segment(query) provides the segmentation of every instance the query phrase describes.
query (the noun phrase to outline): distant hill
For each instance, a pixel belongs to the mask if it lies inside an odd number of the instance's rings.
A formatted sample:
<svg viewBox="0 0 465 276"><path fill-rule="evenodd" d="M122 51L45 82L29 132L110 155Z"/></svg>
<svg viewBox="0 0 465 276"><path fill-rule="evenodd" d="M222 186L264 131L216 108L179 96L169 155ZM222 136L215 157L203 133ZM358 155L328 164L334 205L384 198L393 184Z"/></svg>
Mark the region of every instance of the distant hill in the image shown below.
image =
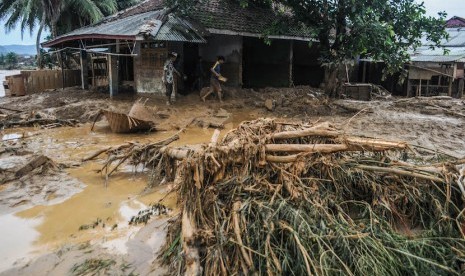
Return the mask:
<svg viewBox="0 0 465 276"><path fill-rule="evenodd" d="M36 46L34 45L0 45L0 53L2 53L15 52L16 54L23 55L35 55L36 53Z"/></svg>

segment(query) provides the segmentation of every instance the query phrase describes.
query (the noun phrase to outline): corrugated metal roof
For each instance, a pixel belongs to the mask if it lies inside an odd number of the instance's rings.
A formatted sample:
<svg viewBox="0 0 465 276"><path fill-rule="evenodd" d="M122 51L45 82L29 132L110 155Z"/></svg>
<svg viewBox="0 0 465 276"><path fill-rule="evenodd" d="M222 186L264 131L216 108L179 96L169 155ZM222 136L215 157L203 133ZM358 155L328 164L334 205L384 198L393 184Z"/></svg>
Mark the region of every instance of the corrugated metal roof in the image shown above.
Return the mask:
<svg viewBox="0 0 465 276"><path fill-rule="evenodd" d="M447 47L465 47L465 29L463 28L447 28L446 31L449 35L449 39L441 41L440 45ZM422 45L424 46L428 46L433 45L431 41L427 41L427 40L425 35L422 39Z"/></svg>
<svg viewBox="0 0 465 276"><path fill-rule="evenodd" d="M419 48L413 53L411 55L411 61L416 62L454 62L459 60L465 58L465 46L459 47L446 47L449 51L448 54L444 55L444 48L437 48L433 49L424 46Z"/></svg>
<svg viewBox="0 0 465 276"><path fill-rule="evenodd" d="M206 40L197 32L195 27L188 21L179 17L174 16L169 14L167 22L165 22L157 33L151 33L155 40L168 41L186 41L196 43L206 43Z"/></svg>
<svg viewBox="0 0 465 276"><path fill-rule="evenodd" d="M465 29L457 28L449 28L445 30L449 35L449 40L444 40L439 44L443 47L429 48L432 44L429 40L428 42L425 35L422 39L422 46L418 48L415 52L411 52L411 61L416 62L432 62L436 63L447 62L455 62L463 60L465 57ZM448 54L444 54L444 48L448 50Z"/></svg>
<svg viewBox="0 0 465 276"><path fill-rule="evenodd" d="M125 17L117 20L111 20L111 17L98 23L84 27L58 37L53 40L45 42L43 45L49 47L62 42L82 38L100 37L101 38L124 37L135 40L137 36L148 36L154 40L171 41L177 41L199 43L206 43L206 41L202 36L201 31L196 29L193 24L172 14L165 16L166 10L157 10Z"/></svg>

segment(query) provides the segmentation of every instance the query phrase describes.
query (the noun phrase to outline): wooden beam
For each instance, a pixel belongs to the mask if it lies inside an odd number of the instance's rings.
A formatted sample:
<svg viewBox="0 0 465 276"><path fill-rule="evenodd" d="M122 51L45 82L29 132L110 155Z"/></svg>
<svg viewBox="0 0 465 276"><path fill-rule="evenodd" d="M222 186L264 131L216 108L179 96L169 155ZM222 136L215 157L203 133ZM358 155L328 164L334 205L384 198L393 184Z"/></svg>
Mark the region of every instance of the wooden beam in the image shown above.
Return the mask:
<svg viewBox="0 0 465 276"><path fill-rule="evenodd" d="M289 87L294 87L293 75L294 55L294 41L292 40L290 40L290 44L289 61Z"/></svg>
<svg viewBox="0 0 465 276"><path fill-rule="evenodd" d="M113 98L114 96L118 94L118 82L119 84L118 77L118 63L117 56L109 55L107 55L108 60L109 72L109 83L110 97Z"/></svg>
<svg viewBox="0 0 465 276"><path fill-rule="evenodd" d="M88 89L88 64L87 53L85 50L81 50L80 53L81 74L81 86L83 90Z"/></svg>
<svg viewBox="0 0 465 276"><path fill-rule="evenodd" d="M453 79L451 76L449 79L448 95L449 96L451 97L452 95L452 89Z"/></svg>
<svg viewBox="0 0 465 276"><path fill-rule="evenodd" d="M366 78L367 66L367 62L365 61L363 61L363 67L362 82L365 83L366 83Z"/></svg>

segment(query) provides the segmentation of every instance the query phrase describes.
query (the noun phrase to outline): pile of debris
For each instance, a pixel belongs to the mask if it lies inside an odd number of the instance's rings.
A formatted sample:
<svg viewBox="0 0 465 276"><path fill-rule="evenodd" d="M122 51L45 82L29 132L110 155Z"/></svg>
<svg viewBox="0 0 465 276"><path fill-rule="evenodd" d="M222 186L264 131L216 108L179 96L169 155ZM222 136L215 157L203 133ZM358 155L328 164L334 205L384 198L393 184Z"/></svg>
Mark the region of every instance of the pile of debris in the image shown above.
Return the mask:
<svg viewBox="0 0 465 276"><path fill-rule="evenodd" d="M426 160L414 155L407 143L348 136L329 123L305 124L280 123L274 120L261 119L256 121L242 123L238 128L230 132L218 143L218 131L209 145L175 148L167 147L159 148L162 155L154 166L157 174L176 184L182 211L178 218L171 224L163 257L173 270L190 275L274 274L313 275L342 274L353 275L382 275L431 274L440 275L465 273L465 220L463 216L465 160Z"/></svg>
<svg viewBox="0 0 465 276"><path fill-rule="evenodd" d="M5 112L0 113L0 128L4 129L16 127L34 127L39 126L47 129L59 127L64 126L76 126L78 123L78 121L73 119L59 119L52 115L47 114L42 112L34 112L24 111L2 107L0 107L0 111L4 110Z"/></svg>

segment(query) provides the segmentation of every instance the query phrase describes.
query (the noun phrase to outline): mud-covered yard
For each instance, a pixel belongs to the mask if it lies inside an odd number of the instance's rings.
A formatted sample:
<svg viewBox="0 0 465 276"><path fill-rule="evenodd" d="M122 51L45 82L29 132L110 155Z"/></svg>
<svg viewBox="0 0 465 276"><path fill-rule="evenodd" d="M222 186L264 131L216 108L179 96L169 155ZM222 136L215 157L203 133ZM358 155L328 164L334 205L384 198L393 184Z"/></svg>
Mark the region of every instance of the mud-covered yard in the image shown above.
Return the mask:
<svg viewBox="0 0 465 276"><path fill-rule="evenodd" d="M328 121L337 125L348 134L392 140L402 140L414 145L421 154L433 158L444 156L463 158L465 154L465 101L445 97L404 99L390 97L367 102L347 100L327 100L319 90L306 87L288 89L265 89L257 91L249 89L228 89L223 105L212 98L203 103L197 95L179 96L174 106L165 106L164 98L151 95L120 95L112 100L105 94L77 89L50 91L25 97L0 99L0 121L3 127L0 151L0 242L0 275L83 275L100 271L115 275L153 275L167 273L158 258L160 249L164 244L167 222L179 212L173 192L173 184L168 182L154 188L147 188L151 177L150 168L123 166L107 179L99 171L107 160L105 156L88 161L82 161L99 150L129 143L154 143L180 132L180 138L172 144L179 146L209 142L216 128L221 129L221 137L241 122L265 117L287 122L305 122ZM156 131L150 133L124 134L111 133L106 118L101 118L91 132L94 119L101 109L110 110L127 114L134 102L141 98L147 99L146 105L156 119ZM168 209L145 223L128 225L131 218L152 204L162 202ZM65 125L66 121L74 121L73 126ZM50 121L46 123L38 123L45 118Z"/></svg>

